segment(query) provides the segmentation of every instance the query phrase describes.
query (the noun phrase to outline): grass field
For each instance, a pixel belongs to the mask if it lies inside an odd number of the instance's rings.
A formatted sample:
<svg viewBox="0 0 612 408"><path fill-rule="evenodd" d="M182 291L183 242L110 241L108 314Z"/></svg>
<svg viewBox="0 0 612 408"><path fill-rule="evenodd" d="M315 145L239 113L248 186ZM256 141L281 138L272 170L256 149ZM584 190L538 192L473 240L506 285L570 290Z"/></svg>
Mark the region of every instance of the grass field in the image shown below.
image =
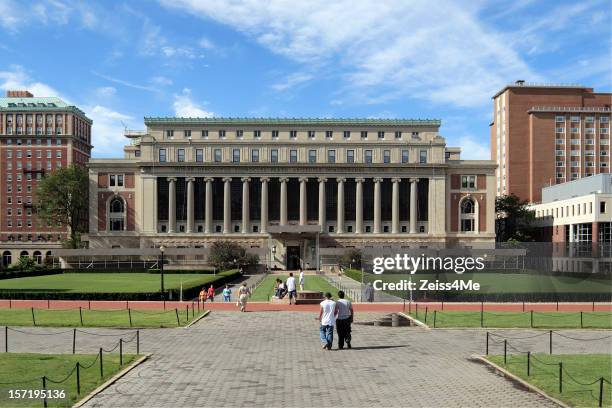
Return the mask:
<svg viewBox="0 0 612 408"><path fill-rule="evenodd" d="M251 296L250 300L255 301L268 301L274 294L274 282L276 278L286 281L289 275L269 275L259 285ZM337 298L338 289L329 284L325 279L319 276L305 275L305 290L325 292L331 292L333 296ZM296 276L296 283L298 278ZM298 289L299 291L299 284Z"/></svg>
<svg viewBox="0 0 612 408"><path fill-rule="evenodd" d="M116 373L122 368L127 366L135 360L137 356L127 354L123 354L123 366L119 366L119 354L103 354L103 365L104 377L100 377L100 363L96 361L97 355L59 355L20 353L2 353L0 357L0 383L17 383L9 386L5 384L0 390L0 407L43 407L43 401L39 399L8 399L8 389L28 390L42 390L42 376L48 377L47 390L65 390L66 398L62 399L48 399L48 407L70 407ZM75 368L77 361L84 367L94 364L89 368L80 368L80 379L81 393L77 394L76 372L59 385L50 381L62 381Z"/></svg>
<svg viewBox="0 0 612 408"><path fill-rule="evenodd" d="M481 326L481 314L478 310L473 312L445 311L436 311L435 316L435 328L470 327L520 328L581 328L580 312L533 312L533 320L530 312L505 312L501 311L491 312L484 312ZM582 328L612 328L612 312L583 312L582 317ZM425 308L419 308L418 316L413 305L410 315L434 328L434 312L425 313Z"/></svg>
<svg viewBox="0 0 612 408"><path fill-rule="evenodd" d="M545 391L547 394L572 406L587 407L598 407L599 389L599 380L602 376L610 383L612 372L612 355L608 354L594 355L557 355L533 354L530 359L530 376L527 376L527 357L525 353L521 355L508 355L506 365L503 356L488 356L489 360L508 370L522 379ZM607 407L611 406L612 386L604 381L603 400L602 406ZM563 362L563 369L562 392L559 392L559 362ZM582 385L575 382L577 381L583 384L594 383L590 385Z"/></svg>
<svg viewBox="0 0 612 408"><path fill-rule="evenodd" d="M65 273L61 274L0 280L0 291L50 292L101 293L139 293L156 292L160 290L160 275L148 273ZM183 288L202 286L210 283L216 280L220 274L166 274L164 278L165 289L179 289L182 281Z"/></svg>
<svg viewBox="0 0 612 408"><path fill-rule="evenodd" d="M140 328L175 327L184 326L201 315L204 311L196 312L194 317L193 311L189 310L189 320L185 310L178 310L179 321L177 323L177 314L175 310L160 311L118 310L92 310L82 309L83 324L81 326L81 320L79 309L60 310L34 309L34 322L31 309L11 309L1 308L0 313L0 326L34 326L35 321L36 326L55 327L106 327L125 328L129 327ZM132 322L130 326L130 313Z"/></svg>

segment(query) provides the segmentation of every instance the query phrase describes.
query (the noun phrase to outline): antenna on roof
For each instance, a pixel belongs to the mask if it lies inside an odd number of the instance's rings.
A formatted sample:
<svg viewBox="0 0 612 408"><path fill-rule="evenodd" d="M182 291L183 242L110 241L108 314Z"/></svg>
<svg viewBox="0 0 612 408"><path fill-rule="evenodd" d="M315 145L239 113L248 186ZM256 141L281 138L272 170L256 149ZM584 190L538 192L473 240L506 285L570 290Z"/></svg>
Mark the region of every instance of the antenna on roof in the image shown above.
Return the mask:
<svg viewBox="0 0 612 408"><path fill-rule="evenodd" d="M126 124L121 120L120 121L123 126L124 126L124 130L127 131L127 129L128 129Z"/></svg>

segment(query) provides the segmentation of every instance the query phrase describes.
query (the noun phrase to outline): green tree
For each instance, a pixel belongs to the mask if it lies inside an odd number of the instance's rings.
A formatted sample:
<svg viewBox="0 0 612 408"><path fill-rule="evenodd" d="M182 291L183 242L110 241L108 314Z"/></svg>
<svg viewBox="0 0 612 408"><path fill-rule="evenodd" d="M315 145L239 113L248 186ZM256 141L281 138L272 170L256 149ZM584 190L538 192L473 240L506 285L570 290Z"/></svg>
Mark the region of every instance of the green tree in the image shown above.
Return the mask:
<svg viewBox="0 0 612 408"><path fill-rule="evenodd" d="M339 264L347 268L357 269L361 269L361 264L362 256L361 251L353 248L344 253L340 259Z"/></svg>
<svg viewBox="0 0 612 408"><path fill-rule="evenodd" d="M27 256L23 256L21 257L20 257L17 264L17 268L22 271L30 271L36 268L37 265L35 260L32 258Z"/></svg>
<svg viewBox="0 0 612 408"><path fill-rule="evenodd" d="M56 225L60 225L67 228L70 236L65 245L71 248L76 248L80 246L80 233L87 231L88 200L88 178L87 169L74 165L66 168L59 169L42 179L38 186L36 197L35 208L39 221Z"/></svg>
<svg viewBox="0 0 612 408"><path fill-rule="evenodd" d="M522 200L514 194L498 196L495 203L496 213L496 235L497 241L505 242L510 241L520 242L533 241L535 234L532 224L534 217L534 211L530 209L528 201Z"/></svg>
<svg viewBox="0 0 612 408"><path fill-rule="evenodd" d="M255 254L248 254L245 248L235 242L227 241L215 241L211 246L209 255L207 261L209 264L219 270L224 270L241 266L255 265L259 263L259 256Z"/></svg>

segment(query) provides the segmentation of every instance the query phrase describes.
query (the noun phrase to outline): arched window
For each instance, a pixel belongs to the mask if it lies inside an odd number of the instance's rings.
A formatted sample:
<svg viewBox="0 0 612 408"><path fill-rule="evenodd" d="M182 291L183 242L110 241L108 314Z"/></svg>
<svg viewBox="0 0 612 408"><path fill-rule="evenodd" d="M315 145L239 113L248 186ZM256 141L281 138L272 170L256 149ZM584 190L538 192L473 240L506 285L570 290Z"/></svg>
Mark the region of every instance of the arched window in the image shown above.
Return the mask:
<svg viewBox="0 0 612 408"><path fill-rule="evenodd" d="M459 212L459 231L466 233L477 233L479 228L478 227L478 203L475 199L470 196L467 196L460 200L458 212Z"/></svg>
<svg viewBox="0 0 612 408"><path fill-rule="evenodd" d="M118 196L114 196L109 203L109 231L121 231L125 230L125 218L126 214L125 207L125 203L123 199Z"/></svg>
<svg viewBox="0 0 612 408"><path fill-rule="evenodd" d="M4 251L2 255L2 265L6 267L12 264L12 255L10 251Z"/></svg>
<svg viewBox="0 0 612 408"><path fill-rule="evenodd" d="M24 251L26 250L22 251L21 250L20 257L29 257L29 255L28 251Z"/></svg>
<svg viewBox="0 0 612 408"><path fill-rule="evenodd" d="M34 259L35 259L38 264L42 264L42 253L39 251L35 251L33 254Z"/></svg>

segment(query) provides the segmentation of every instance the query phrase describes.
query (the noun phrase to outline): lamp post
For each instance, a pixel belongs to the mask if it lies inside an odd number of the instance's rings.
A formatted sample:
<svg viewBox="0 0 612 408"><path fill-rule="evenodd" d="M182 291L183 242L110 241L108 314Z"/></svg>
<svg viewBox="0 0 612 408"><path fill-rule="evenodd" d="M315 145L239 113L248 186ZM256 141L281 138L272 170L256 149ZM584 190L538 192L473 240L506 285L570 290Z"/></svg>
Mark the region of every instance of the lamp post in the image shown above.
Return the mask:
<svg viewBox="0 0 612 408"><path fill-rule="evenodd" d="M352 269L352 265L355 264L356 260L354 258L351 260L351 264L349 265L349 269Z"/></svg>
<svg viewBox="0 0 612 408"><path fill-rule="evenodd" d="M162 244L159 249L161 254L161 263L160 267L161 283L161 296L160 296L162 301L165 300L164 279L164 254L165 248Z"/></svg>
<svg viewBox="0 0 612 408"><path fill-rule="evenodd" d="M271 261L270 266L270 273L272 270L273 264L274 258L275 260L276 249L276 245L273 245L271 249L272 253Z"/></svg>

